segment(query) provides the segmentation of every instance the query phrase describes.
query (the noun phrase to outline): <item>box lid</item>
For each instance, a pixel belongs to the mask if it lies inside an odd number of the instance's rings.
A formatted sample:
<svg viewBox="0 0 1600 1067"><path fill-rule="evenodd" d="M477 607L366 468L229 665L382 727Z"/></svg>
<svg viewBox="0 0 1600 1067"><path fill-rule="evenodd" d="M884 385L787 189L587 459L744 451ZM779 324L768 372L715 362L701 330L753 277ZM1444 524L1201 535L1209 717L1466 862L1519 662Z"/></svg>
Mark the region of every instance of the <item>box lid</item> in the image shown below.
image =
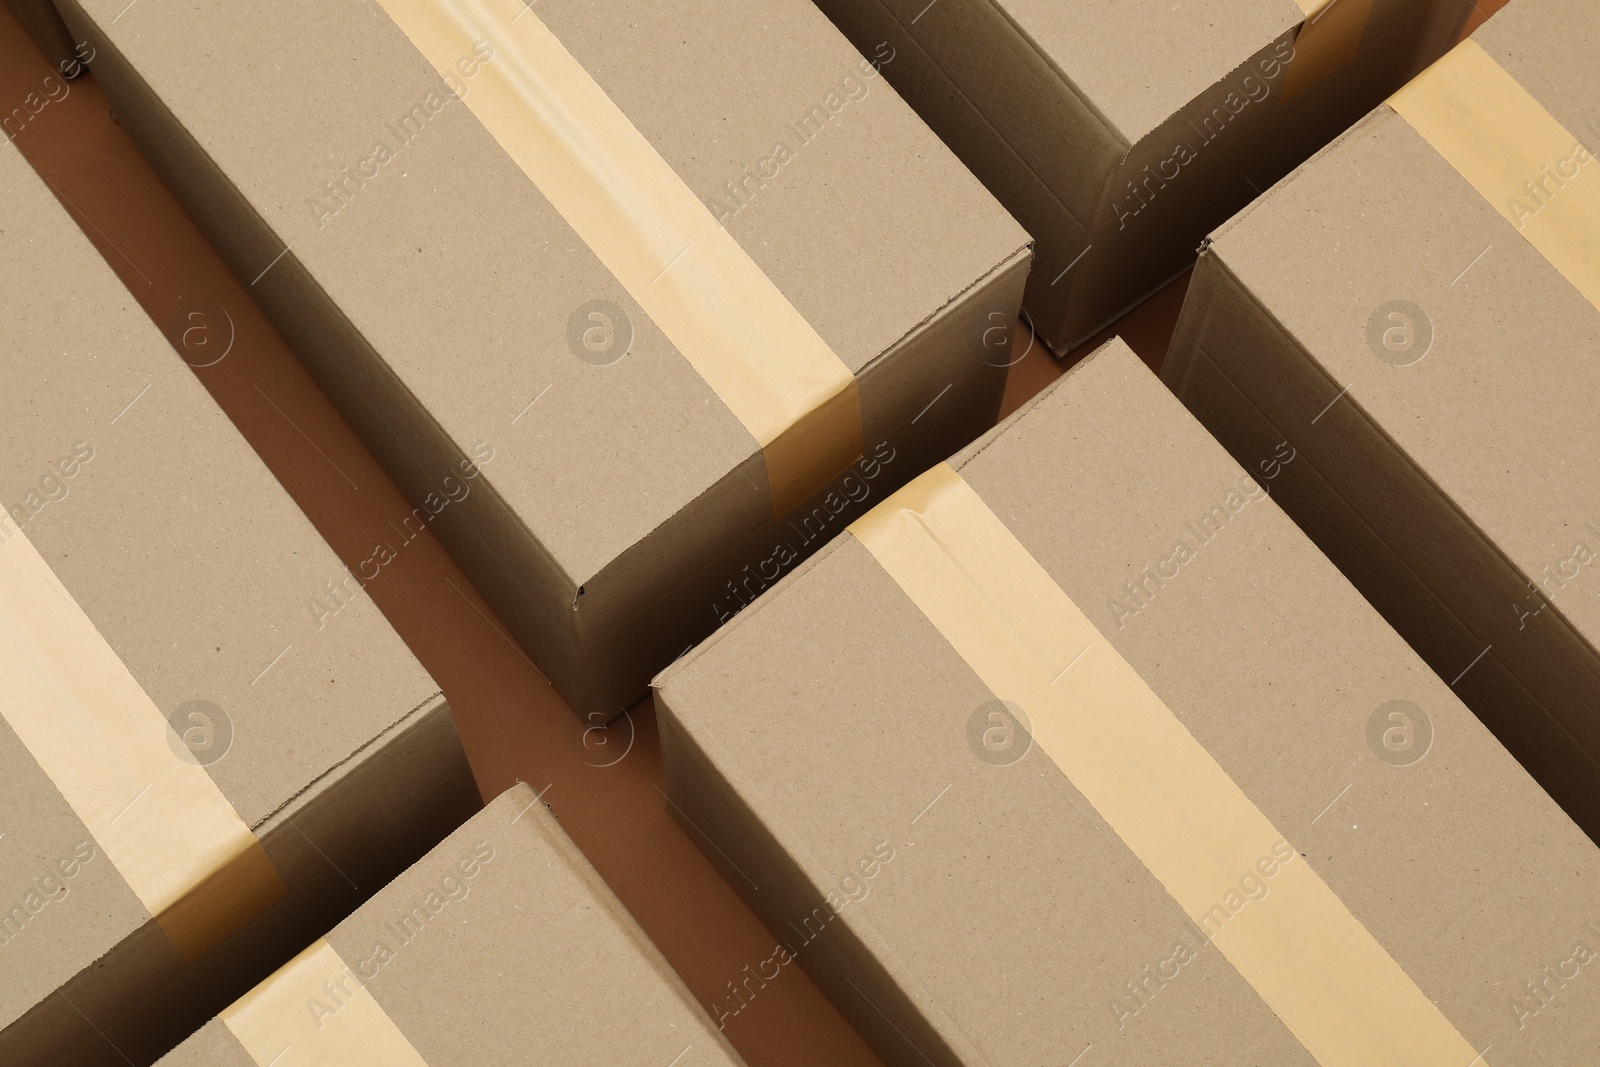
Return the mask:
<svg viewBox="0 0 1600 1067"><path fill-rule="evenodd" d="M313 796L331 772L352 762L387 730L418 712L444 706L437 686L366 597L354 597L335 617L319 620L308 605L327 583L347 577L342 565L18 152L0 149L4 255L0 257L0 355L6 386L0 395L0 552L35 550L108 647L107 663L133 680L155 709L194 741L192 753L172 734L171 766L197 762L244 827L256 831L293 801ZM8 1024L151 919L57 787L27 745L0 718L4 826L0 840L0 906L26 908L26 922L5 932L8 982L0 983L0 1018ZM128 797L136 801L145 782L129 780ZM98 858L84 863L80 843Z"/></svg>
<svg viewBox="0 0 1600 1067"><path fill-rule="evenodd" d="M285 248L344 312L465 456L481 440L496 449L489 481L569 579L569 594L685 506L728 479L749 479L741 510L771 515L755 441L467 108L445 98L439 76L377 4L293 0L269 5L205 2L149 7L91 0L82 5L231 182L273 230L275 243L258 251L263 272ZM663 0L557 0L515 17L541 20L852 372L858 372L1025 247L1026 235L880 79L872 63L892 62L892 52L865 62L809 3L679 5ZM634 332L632 349L614 365L593 366L569 350L569 327L594 299L621 307ZM455 81L470 97L471 75Z"/></svg>
<svg viewBox="0 0 1600 1067"><path fill-rule="evenodd" d="M1493 1063L1568 1059L1595 1042L1599 1017L1588 1008L1530 1019L1523 983L1593 939L1600 854L1266 496L1276 471L1295 461L1292 447L1263 459L1254 479L1233 463L1121 342L1114 341L1005 424L949 464L1097 631L1282 839L1284 862L1238 873L1235 915L1285 889L1288 871L1312 872L1474 1051L1493 1044ZM945 1044L959 1063L1024 1062L1091 1052L1102 1062L1318 1063L1266 1001L1283 990L1252 984L1125 838L1122 826L1021 729L1013 749L986 745L997 696L853 533L846 535L656 681L664 732L700 754L726 786L725 803L749 807L814 901L825 901L874 962L850 974L860 990L898 989L920 1015L916 1039ZM856 861L879 845L893 855L869 881ZM1400 745L1385 742L1397 700L1411 731ZM846 1010L871 1011L837 976L829 976ZM748 840L716 843L760 873ZM1088 649L1059 648L1064 677ZM1597 1004L1599 984L1570 1001Z"/></svg>

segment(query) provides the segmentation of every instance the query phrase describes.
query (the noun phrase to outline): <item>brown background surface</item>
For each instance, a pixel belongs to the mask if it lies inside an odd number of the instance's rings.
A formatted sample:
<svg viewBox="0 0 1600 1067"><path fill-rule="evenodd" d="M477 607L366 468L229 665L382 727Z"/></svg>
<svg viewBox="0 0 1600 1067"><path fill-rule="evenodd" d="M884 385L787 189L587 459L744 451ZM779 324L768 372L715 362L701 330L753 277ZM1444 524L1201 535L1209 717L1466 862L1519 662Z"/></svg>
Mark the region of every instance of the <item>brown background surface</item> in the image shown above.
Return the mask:
<svg viewBox="0 0 1600 1067"><path fill-rule="evenodd" d="M585 731L429 532L412 544L367 587L377 605L442 687L453 709L482 793L491 798L518 780L530 783L553 808L566 830L704 1004L722 998L744 967L769 957L774 940L669 816L653 712L646 701L605 732ZM346 564L357 565L411 509L252 301L115 123L90 74L73 81L13 135L15 142L160 329L176 342L175 316L198 300L220 308L214 339L233 342L224 359L195 373ZM790 967L728 1024L727 1035L752 1067L826 1063L846 1067L880 1062L802 973ZM1160 367L1188 283L1182 277L1063 363L1055 360L1019 325L1004 410L1007 414L1111 334L1120 333L1147 363ZM0 5L0 114L8 114L54 73L6 8ZM1468 32L1507 1L1483 0ZM608 1012L628 1010L620 1004L596 1007L596 1027Z"/></svg>

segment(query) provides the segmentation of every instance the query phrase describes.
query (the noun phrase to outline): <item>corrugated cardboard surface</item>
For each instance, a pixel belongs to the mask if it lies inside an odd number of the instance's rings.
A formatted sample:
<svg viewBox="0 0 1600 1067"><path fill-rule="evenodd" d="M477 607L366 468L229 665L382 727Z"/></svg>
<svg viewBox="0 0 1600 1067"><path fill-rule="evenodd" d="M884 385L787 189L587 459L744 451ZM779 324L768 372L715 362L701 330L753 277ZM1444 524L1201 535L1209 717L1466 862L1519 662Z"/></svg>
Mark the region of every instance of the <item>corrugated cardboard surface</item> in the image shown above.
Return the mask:
<svg viewBox="0 0 1600 1067"><path fill-rule="evenodd" d="M1134 5L1107 0L1066 5L1018 0L928 4L921 0L824 1L821 5L857 43L887 39L906 59L885 71L891 81L1035 237L1039 249L1025 304L1036 325L1058 353L1075 347L1192 263L1194 249L1207 232L1357 119L1453 42L1473 6L1465 0L1376 0L1356 56L1310 90L1284 100L1283 85L1303 15L1291 0Z"/></svg>
<svg viewBox="0 0 1600 1067"><path fill-rule="evenodd" d="M446 106L420 132L397 141L392 124L437 85L437 76L381 11L356 2L132 7L96 2L64 7L69 23L99 50L100 75L143 147L413 499L421 499L460 458L489 447L483 494L439 515L436 526L580 713L606 718L643 695L648 674L715 625L725 583L771 559L787 527L774 521L755 442L465 108ZM1010 321L1027 265L1026 236L814 10L797 0L759 11L731 3L678 6L658 0L599 5L568 0L539 7L542 18L698 196L711 202L783 142L795 157L726 222L727 229L860 379L866 441L934 459L992 419L1003 377L984 363L986 328ZM567 351L568 317L596 297L626 308L636 336L629 356L596 368ZM397 155L329 216L308 207L381 144ZM794 128L820 106L828 129L802 140ZM910 461L890 465L890 478L909 477Z"/></svg>
<svg viewBox="0 0 1600 1067"><path fill-rule="evenodd" d="M653 714L647 701L607 731L586 732L430 531L408 542L397 529L412 508L254 305L246 285L236 279L111 118L94 75L50 89L17 136L17 145L45 178L148 316L182 344L168 324L186 298L206 299L225 310L236 331L228 357L193 372L348 566L355 571L383 545L395 554L365 590L446 692L483 793L493 796L521 779L537 784L567 830L703 1004L711 1004L744 970L771 955L774 940L667 814ZM820 1062L864 1066L880 1062L803 973L791 969L725 1030L753 1067L805 1067ZM52 70L0 11L0 93L22 103ZM1036 346L1019 364L1035 380L1054 375L1056 364Z"/></svg>
<svg viewBox="0 0 1600 1067"><path fill-rule="evenodd" d="M519 786L503 794L328 934L327 941L429 1066L533 1062L550 1064L649 1063L734 1067L743 1063L529 787ZM213 1021L160 1062L168 1067L230 1065L256 1067L222 1019Z"/></svg>
<svg viewBox="0 0 1600 1067"><path fill-rule="evenodd" d="M1060 771L1036 748L1010 767L981 762L967 738L972 714L993 696L857 540L848 535L657 682L671 794L741 889L891 1063L1027 1063L1088 1055L1101 1064L1316 1062L1194 928ZM1600 988L1569 981L1551 1009L1523 986L1595 939L1600 854L1322 556L1121 344L1082 364L1016 419L958 456L952 465L1469 1042L1496 1064L1579 1062L1596 1041ZM1394 699L1412 701L1431 726L1431 745L1405 767L1383 760L1367 738L1373 711ZM1299 459L1272 451L1251 461L1251 473L1269 490ZM1155 570L1181 540L1193 550L1174 578ZM829 921L815 918L826 894L848 902ZM893 858L864 868L859 860L888 848Z"/></svg>
<svg viewBox="0 0 1600 1067"><path fill-rule="evenodd" d="M1169 381L1236 453L1266 436L1286 436L1304 450L1309 462L1284 483L1285 506L1591 834L1600 831L1600 725L1592 699L1600 678L1600 606L1593 563L1582 562L1600 543L1600 481L1592 471L1600 440L1591 414L1600 386L1592 355L1600 339L1600 314L1393 110L1385 106L1218 233L1199 269L1169 365ZM1590 57L1600 29L1591 6L1567 0L1522 0L1501 13L1473 37L1578 139L1593 146L1600 85ZM1396 300L1409 301L1422 359L1395 367L1368 344L1368 324Z"/></svg>
<svg viewBox="0 0 1600 1067"><path fill-rule="evenodd" d="M321 620L307 607L344 569L18 152L8 144L0 153L5 209L0 284L6 388L0 394L0 499L26 536L164 715L201 700L225 749L208 753L208 772L232 807L263 842L292 897L234 943L188 968L103 853L67 885L49 887L50 902L6 937L7 981L0 985L1 1052L8 1063L56 1062L78 1041L77 1062L116 1056L95 1029L137 1057L175 1036L282 951L277 939L298 936L362 897L421 850L418 836L441 832L476 806L475 789L439 688L368 599ZM8 911L84 839L87 832L17 738L5 728L7 813L0 868Z"/></svg>
<svg viewBox="0 0 1600 1067"><path fill-rule="evenodd" d="M93 76L38 96L16 143L51 181L83 228L152 319L165 326L184 296L203 296L228 310L238 337L228 359L194 372L348 566L358 567L380 542L402 548L367 591L446 691L484 792L493 795L521 777L542 788L568 831L706 1006L728 1000L730 982L741 981L774 951L774 940L672 820L657 788L664 786L653 714L647 702L608 734L584 735L565 705L494 621L494 614L430 533L406 543L393 528L411 509L266 322L247 294L135 152L124 132L110 121ZM801 970L788 966L726 1024L726 1031L752 1067L879 1063ZM0 11L0 102L20 106L51 70ZM1012 370L1007 411L1059 373L1059 364L1023 338L1016 352L1029 351ZM1157 364L1177 307L1173 305L1140 353Z"/></svg>

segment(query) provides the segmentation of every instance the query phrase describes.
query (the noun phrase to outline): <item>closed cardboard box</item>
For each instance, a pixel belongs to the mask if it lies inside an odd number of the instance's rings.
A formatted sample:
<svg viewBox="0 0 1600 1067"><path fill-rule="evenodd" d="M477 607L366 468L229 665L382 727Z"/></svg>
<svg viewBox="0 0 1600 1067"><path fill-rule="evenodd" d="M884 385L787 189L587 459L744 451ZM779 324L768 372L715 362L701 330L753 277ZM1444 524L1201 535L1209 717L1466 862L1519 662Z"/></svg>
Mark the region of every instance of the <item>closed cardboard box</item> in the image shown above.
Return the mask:
<svg viewBox="0 0 1600 1067"><path fill-rule="evenodd" d="M1058 354L1065 354L1194 262L1194 249L1211 229L1342 131L1452 44L1472 6L1469 0L1188 0L1182 3L1129 3L1122 0L817 0L857 44L887 40L900 57L884 73L1035 238L1038 258L1024 303L1033 325Z"/></svg>
<svg viewBox="0 0 1600 1067"><path fill-rule="evenodd" d="M1600 651L1600 431L1593 416L1600 401L1600 269L1600 164L1595 161L1600 82L1592 57L1600 38L1600 11L1582 0L1515 0L1469 40L1215 236L1198 267L1164 372L1170 385L1236 456L1252 454L1264 440L1290 440L1304 458L1280 485L1284 507L1592 837L1600 833Z"/></svg>
<svg viewBox="0 0 1600 1067"><path fill-rule="evenodd" d="M0 860L0 1062L10 1065L149 1063L477 809L476 790L443 695L322 540L20 155L0 148L0 379ZM331 582L349 593L337 616L320 620L306 607Z"/></svg>
<svg viewBox="0 0 1600 1067"><path fill-rule="evenodd" d="M890 1064L1238 1064L1460 1066L1586 1063L1600 1038L1600 853L1268 498L1304 457L1281 441L1243 467L1232 462L1124 345L1114 341L1004 425L882 504L731 625L655 681L670 797L709 855L761 913L780 946L777 958L806 966ZM736 1014L754 990L733 990L715 1011Z"/></svg>
<svg viewBox="0 0 1600 1067"><path fill-rule="evenodd" d="M675 1067L740 1067L742 1061L535 794L522 784L508 790L343 922L161 1060L163 1067L453 1067L497 1063L536 1063L559 1067L598 1064L657 1064Z"/></svg>
<svg viewBox="0 0 1600 1067"><path fill-rule="evenodd" d="M127 127L373 449L575 710L602 721L646 695L650 675L725 620L884 493L994 422L1011 327L1030 260L1027 236L882 81L892 48L861 56L804 0L765 4L484 0L201 0L132 7L91 0L63 4L68 22L96 48L95 70ZM466 469L479 477L471 496L460 497Z"/></svg>

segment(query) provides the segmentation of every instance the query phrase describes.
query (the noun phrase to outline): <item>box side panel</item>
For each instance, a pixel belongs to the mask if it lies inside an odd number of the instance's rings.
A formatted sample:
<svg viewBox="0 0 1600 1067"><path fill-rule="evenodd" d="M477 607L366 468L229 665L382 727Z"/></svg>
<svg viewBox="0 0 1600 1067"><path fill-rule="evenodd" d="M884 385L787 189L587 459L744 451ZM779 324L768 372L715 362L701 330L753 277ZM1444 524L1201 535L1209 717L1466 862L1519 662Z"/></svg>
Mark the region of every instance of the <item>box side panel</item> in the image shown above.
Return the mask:
<svg viewBox="0 0 1600 1067"><path fill-rule="evenodd" d="M890 1067L956 1067L977 1062L958 1037L953 1038L964 1054L953 1051L936 1025L910 999L884 964L884 957L863 941L851 923L835 922L826 891L813 884L756 813L759 799L742 796L708 757L673 712L670 690L658 690L654 698L673 817L778 940L773 953L779 967L798 962ZM742 997L714 1007L719 1021L742 1010ZM759 992L761 976L743 993L752 997Z"/></svg>
<svg viewBox="0 0 1600 1067"><path fill-rule="evenodd" d="M1536 627L1522 626L1513 607L1526 599L1528 582L1348 396L1329 406L1340 387L1312 365L1292 336L1238 283L1215 248L1197 271L1194 309L1186 308L1173 345L1172 386L1186 405L1242 463L1286 439L1304 460L1288 466L1272 488L1281 505L1534 776L1591 836L1600 831L1600 784L1594 753L1600 750L1600 726L1588 697L1600 683L1600 662L1571 629L1551 619Z"/></svg>

